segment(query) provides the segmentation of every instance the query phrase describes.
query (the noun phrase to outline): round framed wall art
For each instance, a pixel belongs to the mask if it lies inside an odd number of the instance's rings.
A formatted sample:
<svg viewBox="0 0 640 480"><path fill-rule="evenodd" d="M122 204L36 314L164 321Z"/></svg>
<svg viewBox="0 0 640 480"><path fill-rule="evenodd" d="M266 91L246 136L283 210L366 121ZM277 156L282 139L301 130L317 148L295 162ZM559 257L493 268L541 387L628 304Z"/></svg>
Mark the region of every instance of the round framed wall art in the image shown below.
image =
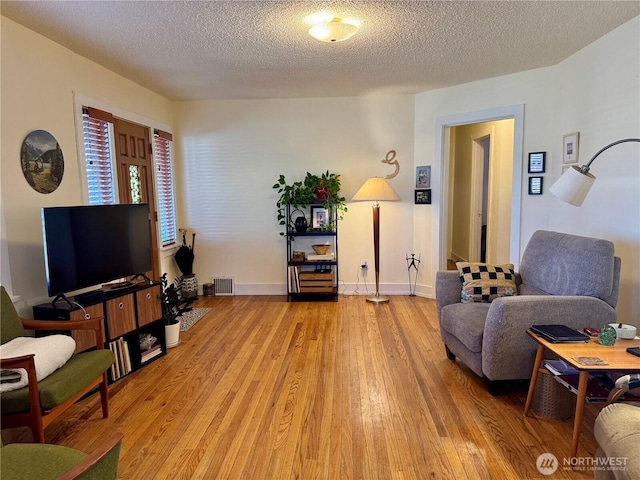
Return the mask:
<svg viewBox="0 0 640 480"><path fill-rule="evenodd" d="M62 151L56 139L49 132L42 130L35 130L28 134L22 143L20 159L23 173L26 180L33 189L40 193L47 194L56 190L62 181L64 170L64 161Z"/></svg>

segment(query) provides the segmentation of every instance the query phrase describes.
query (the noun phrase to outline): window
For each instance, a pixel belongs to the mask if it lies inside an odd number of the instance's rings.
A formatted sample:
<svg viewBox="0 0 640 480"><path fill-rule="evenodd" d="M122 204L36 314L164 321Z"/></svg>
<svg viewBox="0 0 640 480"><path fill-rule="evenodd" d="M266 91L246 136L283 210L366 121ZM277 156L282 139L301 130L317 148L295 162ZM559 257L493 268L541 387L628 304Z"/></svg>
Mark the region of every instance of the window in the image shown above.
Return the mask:
<svg viewBox="0 0 640 480"><path fill-rule="evenodd" d="M117 203L113 144L113 114L90 107L83 107L82 116L88 197L90 205L111 204ZM176 230L171 148L172 144L172 134L154 129L154 167L156 171L155 179L157 196L157 209L160 234L160 242L163 247L176 243Z"/></svg>
<svg viewBox="0 0 640 480"><path fill-rule="evenodd" d="M83 107L83 113L82 117L87 180L89 205L116 204L115 189L111 150L111 129L112 118L111 114L93 108Z"/></svg>
<svg viewBox="0 0 640 480"><path fill-rule="evenodd" d="M171 155L172 135L155 129L154 134L154 155L156 174L156 186L158 209L158 214L161 246L166 246L176 242L175 210L174 206L173 181Z"/></svg>

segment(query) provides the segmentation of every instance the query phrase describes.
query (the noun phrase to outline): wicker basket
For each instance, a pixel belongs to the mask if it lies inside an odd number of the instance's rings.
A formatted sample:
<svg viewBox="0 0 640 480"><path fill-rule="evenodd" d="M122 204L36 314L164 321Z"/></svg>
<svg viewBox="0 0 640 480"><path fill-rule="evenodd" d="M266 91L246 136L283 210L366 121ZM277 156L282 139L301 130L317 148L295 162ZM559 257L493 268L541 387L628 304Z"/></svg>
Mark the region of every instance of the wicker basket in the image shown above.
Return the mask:
<svg viewBox="0 0 640 480"><path fill-rule="evenodd" d="M555 419L563 420L572 417L574 413L576 398L568 389L555 380L553 374L541 370L538 376L531 407L532 411L539 415Z"/></svg>

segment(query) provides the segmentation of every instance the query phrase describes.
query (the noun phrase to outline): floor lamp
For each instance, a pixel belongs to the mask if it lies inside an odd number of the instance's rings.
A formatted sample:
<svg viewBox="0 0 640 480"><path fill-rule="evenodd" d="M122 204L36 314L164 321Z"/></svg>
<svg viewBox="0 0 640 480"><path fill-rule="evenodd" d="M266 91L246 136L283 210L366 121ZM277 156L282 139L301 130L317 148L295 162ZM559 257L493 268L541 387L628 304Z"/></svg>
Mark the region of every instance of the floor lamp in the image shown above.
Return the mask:
<svg viewBox="0 0 640 480"><path fill-rule="evenodd" d="M640 138L626 138L611 143L602 148L591 158L587 164L581 167L575 166L570 167L566 171L550 188L550 192L557 196L566 202L576 206L581 206L596 177L590 173L590 167L593 162L601 153L618 144L630 142L640 142Z"/></svg>
<svg viewBox="0 0 640 480"><path fill-rule="evenodd" d="M373 227L374 249L374 261L376 289L375 294L366 298L366 301L378 304L389 302L389 297L379 295L379 222L380 208L379 201L397 201L401 199L384 178L376 177L368 179L356 193L353 197L351 201L373 201Z"/></svg>

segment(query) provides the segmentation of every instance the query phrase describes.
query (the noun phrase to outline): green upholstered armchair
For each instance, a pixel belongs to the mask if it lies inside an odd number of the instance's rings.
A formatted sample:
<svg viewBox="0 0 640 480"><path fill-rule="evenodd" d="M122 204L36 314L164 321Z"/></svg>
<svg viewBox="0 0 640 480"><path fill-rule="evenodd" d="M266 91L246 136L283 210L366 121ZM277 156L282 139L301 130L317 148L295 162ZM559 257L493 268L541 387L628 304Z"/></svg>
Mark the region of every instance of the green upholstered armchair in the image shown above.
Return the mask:
<svg viewBox="0 0 640 480"><path fill-rule="evenodd" d="M85 453L63 446L43 444L10 444L0 449L0 477L4 480L69 480L73 479L92 480L116 480L120 449L122 438L122 434L115 434L90 454Z"/></svg>
<svg viewBox="0 0 640 480"><path fill-rule="evenodd" d="M27 369L28 386L0 394L1 420L1 428L24 426L30 427L35 442L44 443L44 429L63 412L83 396L99 385L103 417L108 418L108 397L106 372L115 360L113 353L104 348L103 322L101 318L76 321L35 321L20 318L4 287L0 287L0 345L17 337L27 336L25 329L57 331L72 330L93 330L96 341L96 350L74 354L63 366L41 381L37 382L34 355L26 355L12 358L0 359L0 369Z"/></svg>

